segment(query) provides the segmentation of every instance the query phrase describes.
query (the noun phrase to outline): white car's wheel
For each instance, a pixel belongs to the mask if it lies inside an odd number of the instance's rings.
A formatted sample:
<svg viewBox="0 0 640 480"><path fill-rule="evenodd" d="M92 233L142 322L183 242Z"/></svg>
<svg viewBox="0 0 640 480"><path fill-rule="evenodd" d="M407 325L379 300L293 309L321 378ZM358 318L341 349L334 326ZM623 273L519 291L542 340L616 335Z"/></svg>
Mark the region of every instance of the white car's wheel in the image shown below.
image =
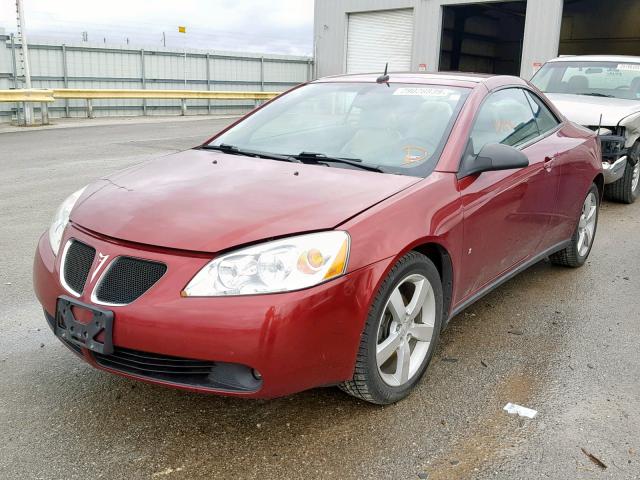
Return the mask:
<svg viewBox="0 0 640 480"><path fill-rule="evenodd" d="M625 172L623 177L617 181L611 184L606 186L605 192L608 199L628 204L632 204L640 195L640 142L638 140L630 150L627 163L625 167Z"/></svg>

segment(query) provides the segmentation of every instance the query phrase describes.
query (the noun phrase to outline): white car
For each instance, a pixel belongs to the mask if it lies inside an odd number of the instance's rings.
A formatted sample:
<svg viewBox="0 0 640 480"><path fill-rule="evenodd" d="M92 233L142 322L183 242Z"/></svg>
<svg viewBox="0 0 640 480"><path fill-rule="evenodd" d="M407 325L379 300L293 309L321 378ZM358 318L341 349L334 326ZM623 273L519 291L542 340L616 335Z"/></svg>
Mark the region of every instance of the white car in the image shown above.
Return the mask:
<svg viewBox="0 0 640 480"><path fill-rule="evenodd" d="M625 203L633 203L640 194L640 57L630 56L610 56L596 55L561 57L547 61L530 81L543 92L568 119L598 132L601 140L606 187L605 191L608 198Z"/></svg>

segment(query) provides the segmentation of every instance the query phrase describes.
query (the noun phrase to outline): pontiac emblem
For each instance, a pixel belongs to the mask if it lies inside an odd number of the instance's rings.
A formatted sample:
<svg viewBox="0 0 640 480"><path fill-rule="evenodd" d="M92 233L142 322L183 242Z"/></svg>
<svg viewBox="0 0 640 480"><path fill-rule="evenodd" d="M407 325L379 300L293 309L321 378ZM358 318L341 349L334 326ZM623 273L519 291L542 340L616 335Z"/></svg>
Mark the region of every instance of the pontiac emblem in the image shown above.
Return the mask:
<svg viewBox="0 0 640 480"><path fill-rule="evenodd" d="M92 273L90 281L93 282L94 279L99 272L102 268L110 256L109 255L105 255L99 252L98 253L98 260L96 268L95 268L93 273Z"/></svg>

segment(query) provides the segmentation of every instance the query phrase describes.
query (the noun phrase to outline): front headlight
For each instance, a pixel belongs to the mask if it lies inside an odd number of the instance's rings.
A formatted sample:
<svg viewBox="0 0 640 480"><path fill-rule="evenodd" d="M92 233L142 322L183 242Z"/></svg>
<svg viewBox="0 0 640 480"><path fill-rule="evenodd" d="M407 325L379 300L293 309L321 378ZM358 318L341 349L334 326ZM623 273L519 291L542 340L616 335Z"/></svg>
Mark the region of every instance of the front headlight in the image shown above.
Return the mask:
<svg viewBox="0 0 640 480"><path fill-rule="evenodd" d="M65 199L58 208L55 214L51 225L49 229L49 239L51 247L55 255L57 255L59 251L60 245L64 231L69 221L70 213L77 201L87 187L84 187L77 191Z"/></svg>
<svg viewBox="0 0 640 480"><path fill-rule="evenodd" d="M345 231L331 231L298 236L269 242L230 253L215 259L205 266L189 283L182 292L183 296L199 297L208 296L246 295L293 291L310 287L343 275L347 267L350 238Z"/></svg>

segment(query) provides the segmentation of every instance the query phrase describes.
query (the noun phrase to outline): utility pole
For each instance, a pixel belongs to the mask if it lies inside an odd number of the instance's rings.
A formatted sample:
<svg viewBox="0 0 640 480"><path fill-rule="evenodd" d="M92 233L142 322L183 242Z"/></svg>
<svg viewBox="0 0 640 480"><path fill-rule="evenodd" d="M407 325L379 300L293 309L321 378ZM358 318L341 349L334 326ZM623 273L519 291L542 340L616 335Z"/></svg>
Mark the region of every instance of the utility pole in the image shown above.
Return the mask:
<svg viewBox="0 0 640 480"><path fill-rule="evenodd" d="M184 58L183 63L184 83L185 91L187 88L187 60L186 39L186 26L178 26L178 32L183 34Z"/></svg>
<svg viewBox="0 0 640 480"><path fill-rule="evenodd" d="M25 21L23 7L23 0L16 0L16 7L18 36L21 42L20 57L20 62L23 68L24 74L24 83L26 89L31 89L31 80L27 38L25 30ZM32 125L33 119L33 113L31 104L25 101L24 106L24 117L25 125Z"/></svg>

